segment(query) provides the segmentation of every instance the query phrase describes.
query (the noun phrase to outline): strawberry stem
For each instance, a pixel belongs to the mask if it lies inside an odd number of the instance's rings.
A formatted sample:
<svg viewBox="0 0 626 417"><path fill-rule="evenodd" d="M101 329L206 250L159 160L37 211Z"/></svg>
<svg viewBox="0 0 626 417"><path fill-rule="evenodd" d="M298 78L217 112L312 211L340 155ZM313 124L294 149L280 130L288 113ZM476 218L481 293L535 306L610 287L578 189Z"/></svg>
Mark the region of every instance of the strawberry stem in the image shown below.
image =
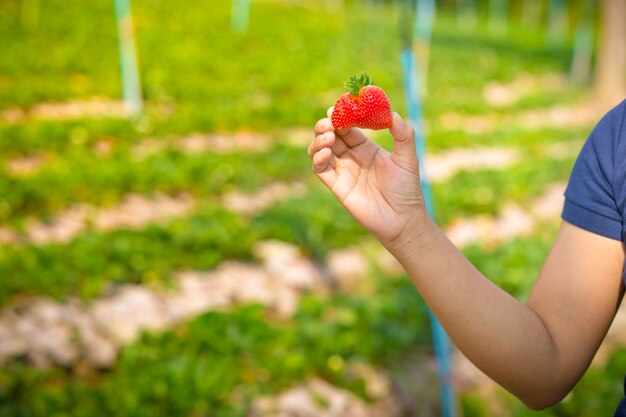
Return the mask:
<svg viewBox="0 0 626 417"><path fill-rule="evenodd" d="M371 79L365 71L362 71L360 75L354 75L345 83L346 91L355 96L358 96L360 89L368 85L373 85L373 79Z"/></svg>

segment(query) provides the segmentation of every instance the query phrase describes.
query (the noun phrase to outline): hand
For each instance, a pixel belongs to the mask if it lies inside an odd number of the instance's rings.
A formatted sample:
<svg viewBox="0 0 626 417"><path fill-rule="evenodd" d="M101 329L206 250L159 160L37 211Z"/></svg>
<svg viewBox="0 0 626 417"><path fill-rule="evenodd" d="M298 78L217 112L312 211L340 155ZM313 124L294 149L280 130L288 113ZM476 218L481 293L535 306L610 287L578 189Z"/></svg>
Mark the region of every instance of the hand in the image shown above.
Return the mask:
<svg viewBox="0 0 626 417"><path fill-rule="evenodd" d="M367 138L359 128L351 128L335 130L329 118L320 119L315 126L316 137L307 150L312 162L312 170L332 192L355 219L378 238L386 247L402 240L417 230L427 217L420 185L419 166L415 148L414 131L412 127L404 122L398 114L394 112L392 125L389 130L394 139L394 150L391 154ZM328 114L332 114L332 107Z"/></svg>

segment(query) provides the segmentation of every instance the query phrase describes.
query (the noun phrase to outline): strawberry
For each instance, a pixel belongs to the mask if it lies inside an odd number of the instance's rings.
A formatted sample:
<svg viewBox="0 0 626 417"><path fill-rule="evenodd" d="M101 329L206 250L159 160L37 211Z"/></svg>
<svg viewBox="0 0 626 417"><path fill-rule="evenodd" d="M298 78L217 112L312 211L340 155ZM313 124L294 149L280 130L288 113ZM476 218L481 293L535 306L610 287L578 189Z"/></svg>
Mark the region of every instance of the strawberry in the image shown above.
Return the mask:
<svg viewBox="0 0 626 417"><path fill-rule="evenodd" d="M360 76L354 75L350 79L346 84L347 93L343 94L336 102L331 117L331 121L334 128L338 129L350 127L356 127L379 130L391 127L392 123L392 113L388 97L380 87L374 86L372 81L366 73L362 72Z"/></svg>

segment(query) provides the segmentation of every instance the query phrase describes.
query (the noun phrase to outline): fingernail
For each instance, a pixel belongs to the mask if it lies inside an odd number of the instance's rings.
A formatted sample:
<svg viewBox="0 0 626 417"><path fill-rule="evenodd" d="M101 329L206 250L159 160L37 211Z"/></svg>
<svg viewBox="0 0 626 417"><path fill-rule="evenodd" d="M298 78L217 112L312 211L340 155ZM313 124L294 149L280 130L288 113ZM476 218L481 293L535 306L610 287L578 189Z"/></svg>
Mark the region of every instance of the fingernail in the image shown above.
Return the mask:
<svg viewBox="0 0 626 417"><path fill-rule="evenodd" d="M406 123L400 115L396 112L395 111L393 115L397 122L401 127L405 127L406 125Z"/></svg>

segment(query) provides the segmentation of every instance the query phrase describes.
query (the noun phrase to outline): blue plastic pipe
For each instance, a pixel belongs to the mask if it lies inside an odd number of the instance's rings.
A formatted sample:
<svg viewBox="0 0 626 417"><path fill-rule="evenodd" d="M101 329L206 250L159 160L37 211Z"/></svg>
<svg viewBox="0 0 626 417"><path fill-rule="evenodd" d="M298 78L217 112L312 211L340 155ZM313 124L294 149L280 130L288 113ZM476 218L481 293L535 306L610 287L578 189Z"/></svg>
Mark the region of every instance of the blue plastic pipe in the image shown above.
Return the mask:
<svg viewBox="0 0 626 417"><path fill-rule="evenodd" d="M414 31L414 37L420 41L430 44L432 34L435 11L435 0L416 0L416 8Z"/></svg>
<svg viewBox="0 0 626 417"><path fill-rule="evenodd" d="M124 103L128 111L132 114L137 114L141 112L143 106L138 68L134 38L130 0L115 0L115 8L118 31L120 60L120 65Z"/></svg>
<svg viewBox="0 0 626 417"><path fill-rule="evenodd" d="M430 56L430 47L434 20L436 9L434 0L416 0L415 15L415 22L413 28L413 38L416 43L414 53L419 57L418 62L420 66L418 69L420 76L419 80L421 84L420 93L426 97L428 81L428 72Z"/></svg>
<svg viewBox="0 0 626 417"><path fill-rule="evenodd" d="M430 215L434 218L434 212L431 189L425 169L425 142L420 97L418 74L415 56L411 48L405 48L401 55L404 79L404 89L409 111L409 119L415 130L416 152L421 162L420 167L420 180L426 207ZM453 417L457 415L455 395L452 383L451 348L447 334L435 316L430 312L431 327L434 349L437 361L440 380L440 398L442 417Z"/></svg>
<svg viewBox="0 0 626 417"><path fill-rule="evenodd" d="M419 86L424 84L418 75L423 75L418 67L414 46L427 41L426 48L430 48L430 43L435 13L435 5L434 0L415 0L415 21L411 22L401 17L402 28L401 32L404 45L401 57L401 62L403 70L404 88L409 114L409 119L415 130L416 152L419 159L423 162L425 161L425 141L421 102L422 95ZM456 417L457 413L455 396L452 381L451 348L447 334L433 313L429 311L434 350L437 361L440 384L440 396L441 412L443 417ZM424 162L420 166L420 178L426 209L434 219L434 212L431 189ZM422 63L421 68L426 67L428 63ZM410 31L410 23L415 24Z"/></svg>

